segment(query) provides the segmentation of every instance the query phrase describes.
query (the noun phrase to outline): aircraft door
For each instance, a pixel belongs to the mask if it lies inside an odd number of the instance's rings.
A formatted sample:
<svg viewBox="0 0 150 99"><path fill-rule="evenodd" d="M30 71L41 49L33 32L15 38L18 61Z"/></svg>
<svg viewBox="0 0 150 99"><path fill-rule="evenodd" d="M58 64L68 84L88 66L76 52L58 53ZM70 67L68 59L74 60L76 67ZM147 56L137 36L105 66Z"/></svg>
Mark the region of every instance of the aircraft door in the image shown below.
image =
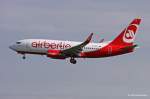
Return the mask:
<svg viewBox="0 0 150 99"><path fill-rule="evenodd" d="M108 55L111 55L112 53L112 46L108 46Z"/></svg>

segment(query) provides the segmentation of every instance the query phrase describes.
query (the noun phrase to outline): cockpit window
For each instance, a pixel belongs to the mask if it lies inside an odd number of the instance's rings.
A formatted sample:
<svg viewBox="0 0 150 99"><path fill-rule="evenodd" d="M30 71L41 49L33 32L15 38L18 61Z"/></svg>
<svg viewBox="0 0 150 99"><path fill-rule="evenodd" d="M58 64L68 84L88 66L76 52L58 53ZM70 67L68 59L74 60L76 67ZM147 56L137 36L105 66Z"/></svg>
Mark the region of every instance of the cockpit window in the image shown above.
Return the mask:
<svg viewBox="0 0 150 99"><path fill-rule="evenodd" d="M16 42L16 44L21 44L21 42Z"/></svg>

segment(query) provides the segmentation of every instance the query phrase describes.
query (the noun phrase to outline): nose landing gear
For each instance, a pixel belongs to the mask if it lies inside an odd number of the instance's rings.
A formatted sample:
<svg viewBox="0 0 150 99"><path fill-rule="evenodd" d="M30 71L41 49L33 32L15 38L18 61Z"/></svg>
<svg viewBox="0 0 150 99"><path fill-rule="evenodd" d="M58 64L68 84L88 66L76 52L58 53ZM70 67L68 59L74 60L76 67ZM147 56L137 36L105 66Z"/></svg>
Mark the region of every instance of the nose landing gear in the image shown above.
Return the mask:
<svg viewBox="0 0 150 99"><path fill-rule="evenodd" d="M25 60L26 58L25 54L23 54L22 59Z"/></svg>
<svg viewBox="0 0 150 99"><path fill-rule="evenodd" d="M25 55L24 57L23 55L22 59L26 59Z"/></svg>
<svg viewBox="0 0 150 99"><path fill-rule="evenodd" d="M70 63L75 64L78 62L72 57L71 56Z"/></svg>
<svg viewBox="0 0 150 99"><path fill-rule="evenodd" d="M22 59L25 60L26 58L26 57L25 53L18 52L19 55L22 55Z"/></svg>

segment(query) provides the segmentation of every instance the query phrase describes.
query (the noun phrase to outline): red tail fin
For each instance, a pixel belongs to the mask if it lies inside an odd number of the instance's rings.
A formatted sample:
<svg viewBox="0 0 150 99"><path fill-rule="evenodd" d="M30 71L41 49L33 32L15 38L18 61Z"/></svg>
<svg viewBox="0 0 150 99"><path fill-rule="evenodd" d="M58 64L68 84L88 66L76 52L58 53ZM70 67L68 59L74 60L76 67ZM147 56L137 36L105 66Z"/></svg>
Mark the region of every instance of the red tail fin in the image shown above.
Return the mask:
<svg viewBox="0 0 150 99"><path fill-rule="evenodd" d="M136 32L138 28L139 24L140 26L141 19L139 18L137 18L133 20L128 26L128 27L123 30L120 35L115 38L111 43L111 44L120 45L126 45L124 46L128 45L126 46L132 45L135 38Z"/></svg>

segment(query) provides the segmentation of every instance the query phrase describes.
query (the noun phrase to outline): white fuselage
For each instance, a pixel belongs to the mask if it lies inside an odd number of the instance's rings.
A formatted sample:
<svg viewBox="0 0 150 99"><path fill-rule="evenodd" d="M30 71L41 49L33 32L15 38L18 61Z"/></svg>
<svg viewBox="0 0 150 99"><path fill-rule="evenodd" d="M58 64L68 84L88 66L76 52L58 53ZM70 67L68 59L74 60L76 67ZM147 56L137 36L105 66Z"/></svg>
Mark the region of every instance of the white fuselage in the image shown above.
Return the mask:
<svg viewBox="0 0 150 99"><path fill-rule="evenodd" d="M76 46L82 43L83 42L67 41L55 40L39 39L24 39L26 40L21 40L10 46L10 48L18 52L32 53L36 53L47 54L47 51L50 50L64 50L70 48L74 46ZM109 40L108 42L98 43L90 43L83 48L83 52L89 52L98 50L109 44Z"/></svg>

